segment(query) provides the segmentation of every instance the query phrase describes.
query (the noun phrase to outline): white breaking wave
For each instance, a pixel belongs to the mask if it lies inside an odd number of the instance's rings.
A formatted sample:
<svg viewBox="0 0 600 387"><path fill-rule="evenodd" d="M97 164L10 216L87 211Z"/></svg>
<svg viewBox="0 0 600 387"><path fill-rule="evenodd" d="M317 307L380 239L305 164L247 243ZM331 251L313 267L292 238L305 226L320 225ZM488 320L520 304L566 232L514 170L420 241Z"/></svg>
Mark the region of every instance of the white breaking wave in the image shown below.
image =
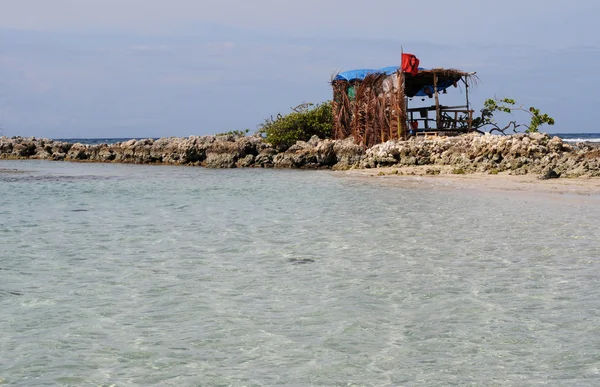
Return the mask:
<svg viewBox="0 0 600 387"><path fill-rule="evenodd" d="M600 138L563 138L562 140L565 142L576 142L574 143L581 142L587 142L600 143Z"/></svg>

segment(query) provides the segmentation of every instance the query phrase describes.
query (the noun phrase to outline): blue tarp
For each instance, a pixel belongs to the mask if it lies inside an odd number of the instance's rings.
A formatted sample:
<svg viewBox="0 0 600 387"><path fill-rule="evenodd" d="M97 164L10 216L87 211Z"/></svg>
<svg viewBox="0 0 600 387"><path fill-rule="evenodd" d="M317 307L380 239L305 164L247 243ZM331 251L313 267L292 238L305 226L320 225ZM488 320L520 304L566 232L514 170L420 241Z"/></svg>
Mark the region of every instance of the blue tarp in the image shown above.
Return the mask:
<svg viewBox="0 0 600 387"><path fill-rule="evenodd" d="M437 90L441 93L449 87L454 85L454 81L440 81L437 86ZM424 92L425 88L429 87L433 93L434 89L433 85L426 85L415 94L414 96L416 96L423 97L428 95Z"/></svg>
<svg viewBox="0 0 600 387"><path fill-rule="evenodd" d="M364 69L352 70L340 73L333 80L344 80L348 82L358 80L364 80L368 75L373 74L381 74L385 73L387 75L391 75L395 73L399 68L399 66L392 66L379 69Z"/></svg>
<svg viewBox="0 0 600 387"><path fill-rule="evenodd" d="M346 71L338 74L333 81L344 80L349 82L359 80L364 80L368 75L373 74L380 74L393 75L399 70L400 66L391 66L378 69L362 69ZM437 88L438 92L442 92L446 89L454 84L454 80L447 80L445 81L441 80ZM426 87L430 87L433 92L433 85L426 85L415 93L414 95L409 95L410 97L417 96L422 97L427 95L424 91ZM424 70L423 68L419 68L419 70Z"/></svg>

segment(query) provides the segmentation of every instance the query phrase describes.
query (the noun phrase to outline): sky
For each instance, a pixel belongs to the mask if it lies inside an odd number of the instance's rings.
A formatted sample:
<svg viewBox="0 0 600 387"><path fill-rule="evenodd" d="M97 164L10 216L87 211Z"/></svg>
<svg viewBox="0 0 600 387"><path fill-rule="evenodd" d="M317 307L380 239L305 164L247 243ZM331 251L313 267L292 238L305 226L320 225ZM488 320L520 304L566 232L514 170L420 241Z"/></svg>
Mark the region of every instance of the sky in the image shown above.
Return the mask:
<svg viewBox="0 0 600 387"><path fill-rule="evenodd" d="M359 68L377 68L399 64L401 50L417 55L423 67L446 67L478 72L479 84L470 91L474 109L479 110L486 98L513 98L526 107L535 106L556 119L556 127L545 129L551 132L600 132L593 113L600 103L597 91L600 85L595 69L600 61L600 30L596 21L600 6L596 0L508 0L493 2L468 0L412 2L394 0L348 1L221 0L0 0L0 130L4 135L63 138L162 137L212 134L249 128L252 133L263 120L305 102L321 102L331 98L330 78L338 71ZM464 89L451 89L444 97L452 101L464 98Z"/></svg>

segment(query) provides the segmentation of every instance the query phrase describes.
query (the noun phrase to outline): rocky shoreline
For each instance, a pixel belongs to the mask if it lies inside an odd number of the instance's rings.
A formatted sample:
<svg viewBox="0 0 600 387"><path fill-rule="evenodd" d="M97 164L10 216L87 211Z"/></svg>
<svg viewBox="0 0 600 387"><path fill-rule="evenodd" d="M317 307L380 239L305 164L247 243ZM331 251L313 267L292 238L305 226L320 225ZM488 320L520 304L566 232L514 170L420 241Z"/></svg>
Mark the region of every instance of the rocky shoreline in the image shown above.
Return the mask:
<svg viewBox="0 0 600 387"><path fill-rule="evenodd" d="M503 136L473 134L454 137L417 138L406 141L391 141L366 149L350 140L321 140L315 137L307 142L299 142L287 149L278 149L267 143L260 136L236 136L232 135L132 140L123 143L93 145L75 144L47 139L12 137L0 137L0 159L38 159L59 161L183 165L192 165L213 168L241 168L248 167L271 168L332 169L426 166L425 173L433 175L442 173L465 174L480 172L492 174L504 172L515 175L536 174L546 178L590 176L595 177L600 176L600 149L584 142L573 145L565 143L559 138L540 133Z"/></svg>

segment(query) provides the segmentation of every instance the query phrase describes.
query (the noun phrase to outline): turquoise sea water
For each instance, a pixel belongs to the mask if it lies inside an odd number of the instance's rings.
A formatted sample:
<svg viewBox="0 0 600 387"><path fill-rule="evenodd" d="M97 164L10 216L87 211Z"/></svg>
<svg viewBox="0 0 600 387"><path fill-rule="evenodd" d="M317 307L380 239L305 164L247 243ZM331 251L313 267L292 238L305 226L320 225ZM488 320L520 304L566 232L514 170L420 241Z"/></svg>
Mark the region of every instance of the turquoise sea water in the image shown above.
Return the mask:
<svg viewBox="0 0 600 387"><path fill-rule="evenodd" d="M1 161L0 170L0 382L8 385L227 386L363 386L534 385L587 386L600 384L600 206L599 197L467 190L432 184L384 184L378 179L350 179L340 173L267 170L214 170L186 167L61 163L41 161Z"/></svg>

